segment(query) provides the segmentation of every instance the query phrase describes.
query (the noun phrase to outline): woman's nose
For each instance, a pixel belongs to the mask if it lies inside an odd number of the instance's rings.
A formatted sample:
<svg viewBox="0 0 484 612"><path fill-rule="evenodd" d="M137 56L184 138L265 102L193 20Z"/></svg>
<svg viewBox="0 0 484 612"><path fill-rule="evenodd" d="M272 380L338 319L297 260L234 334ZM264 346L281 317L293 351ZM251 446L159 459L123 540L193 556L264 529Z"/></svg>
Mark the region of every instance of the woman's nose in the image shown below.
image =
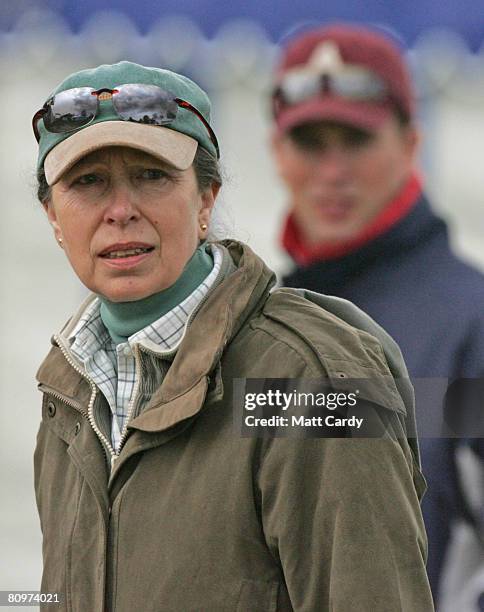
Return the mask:
<svg viewBox="0 0 484 612"><path fill-rule="evenodd" d="M104 220L110 224L118 224L123 226L140 218L140 212L138 206L137 198L127 186L118 184L113 186L107 199Z"/></svg>

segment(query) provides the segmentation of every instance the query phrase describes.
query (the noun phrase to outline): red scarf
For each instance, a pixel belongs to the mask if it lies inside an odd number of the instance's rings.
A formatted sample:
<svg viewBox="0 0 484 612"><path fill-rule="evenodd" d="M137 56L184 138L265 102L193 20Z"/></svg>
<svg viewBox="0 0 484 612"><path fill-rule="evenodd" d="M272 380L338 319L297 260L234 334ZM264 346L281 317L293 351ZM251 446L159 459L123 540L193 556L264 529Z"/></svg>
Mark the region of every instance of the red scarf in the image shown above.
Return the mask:
<svg viewBox="0 0 484 612"><path fill-rule="evenodd" d="M345 256L361 247L387 231L411 211L422 192L422 183L417 174L413 173L396 196L360 233L350 240L329 245L322 244L311 246L306 243L295 221L293 213L291 211L286 218L282 234L282 246L298 265L306 266L321 260L336 259Z"/></svg>

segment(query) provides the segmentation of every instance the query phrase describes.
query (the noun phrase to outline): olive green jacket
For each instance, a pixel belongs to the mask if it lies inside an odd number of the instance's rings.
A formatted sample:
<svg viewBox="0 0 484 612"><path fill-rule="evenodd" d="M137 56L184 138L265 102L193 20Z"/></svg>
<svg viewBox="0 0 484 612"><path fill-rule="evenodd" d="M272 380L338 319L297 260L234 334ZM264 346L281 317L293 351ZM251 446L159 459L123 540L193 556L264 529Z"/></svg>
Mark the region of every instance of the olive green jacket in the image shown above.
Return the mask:
<svg viewBox="0 0 484 612"><path fill-rule="evenodd" d="M270 291L275 276L247 246L227 241L225 258L231 257L237 269L216 287L196 314L162 382L142 412L131 421L129 437L111 468L87 414L102 407L102 395L70 364L68 352L54 344L37 374L43 397L42 417L35 454L35 487L43 537L44 568L41 591L60 593L65 599L55 610L126 612L270 612L274 611L323 612L425 612L433 610L425 569L426 539L418 500L425 489L415 455L404 436L397 439L299 439L242 437L233 425L233 387L235 378L319 378L324 377L375 378L381 381L376 401L399 429L406 410L413 411L411 396L398 393L379 342L366 331L359 330L291 290ZM378 330L394 362L392 368L405 372L390 339ZM143 360L153 359L153 351L139 350L140 372L145 372ZM349 319L365 319L355 309ZM367 317L361 328L373 325Z"/></svg>

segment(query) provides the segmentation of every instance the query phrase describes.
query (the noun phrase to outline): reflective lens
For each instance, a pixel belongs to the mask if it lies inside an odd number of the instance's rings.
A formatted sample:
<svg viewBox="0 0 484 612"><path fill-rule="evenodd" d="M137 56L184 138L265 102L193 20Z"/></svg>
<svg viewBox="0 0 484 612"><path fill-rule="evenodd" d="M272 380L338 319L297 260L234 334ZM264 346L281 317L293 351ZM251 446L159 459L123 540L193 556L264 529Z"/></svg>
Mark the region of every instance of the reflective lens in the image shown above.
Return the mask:
<svg viewBox="0 0 484 612"><path fill-rule="evenodd" d="M98 106L98 98L92 94L95 90L89 87L81 87L68 90L55 95L46 105L46 112L43 116L44 126L48 131L56 133L62 133L72 131L82 127L91 122L96 115Z"/></svg>
<svg viewBox="0 0 484 612"><path fill-rule="evenodd" d="M286 74L275 91L275 96L282 96L283 101L287 104L292 105L300 103L317 95L326 93L357 101L384 101L388 93L385 84L378 76L367 70L356 68L352 68L335 73L318 73L306 70L295 70Z"/></svg>
<svg viewBox="0 0 484 612"><path fill-rule="evenodd" d="M288 75L281 84L280 88L285 100L289 104L295 104L312 97L318 94L321 90L321 76L302 72L296 72Z"/></svg>
<svg viewBox="0 0 484 612"><path fill-rule="evenodd" d="M121 120L162 126L174 122L179 107L194 113L204 125L215 148L218 159L220 155L217 139L211 127L200 111L186 101L175 97L173 94L154 85L142 84L124 84L118 86L114 89L104 88L96 90L90 87L73 88L59 93L45 103L42 109L35 113L32 120L33 131L38 142L40 141L40 135L37 123L41 118L47 131L55 133L66 133L74 131L87 125L96 117L100 102L109 101L112 105L118 116Z"/></svg>
<svg viewBox="0 0 484 612"><path fill-rule="evenodd" d="M148 124L161 125L170 123L176 118L178 105L172 94L163 90L157 86L149 85L128 84L119 86L113 94L112 101L114 107L119 117L125 120Z"/></svg>
<svg viewBox="0 0 484 612"><path fill-rule="evenodd" d="M343 73L330 79L330 88L338 95L348 98L359 100L377 101L383 99L386 95L386 87L382 80L368 72L358 72L354 72L345 74Z"/></svg>

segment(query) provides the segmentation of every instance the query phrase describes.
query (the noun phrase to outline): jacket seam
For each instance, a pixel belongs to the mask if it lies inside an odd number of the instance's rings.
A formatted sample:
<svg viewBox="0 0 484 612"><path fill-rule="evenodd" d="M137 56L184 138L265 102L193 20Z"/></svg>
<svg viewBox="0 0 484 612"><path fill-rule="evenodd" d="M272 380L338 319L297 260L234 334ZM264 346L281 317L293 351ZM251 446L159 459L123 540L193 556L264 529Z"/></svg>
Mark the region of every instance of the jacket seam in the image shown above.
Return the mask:
<svg viewBox="0 0 484 612"><path fill-rule="evenodd" d="M119 525L122 501L123 491L129 479L118 493L119 499L117 513L111 512L110 522L113 524L108 526L107 550L106 555L106 568L109 573L106 579L109 578L110 582L106 585L109 590L109 600L110 608L109 612L115 612L117 605L117 570L119 563L119 540L120 532ZM115 529L115 537L111 540L112 529ZM106 606L106 590L104 597L105 597L104 605ZM114 508L115 499L112 505Z"/></svg>
<svg viewBox="0 0 484 612"><path fill-rule="evenodd" d="M258 323L251 324L250 324L252 328L266 334L272 338L273 338L276 343L282 344L286 346L294 352L300 359L309 369L313 370L313 366L309 363L307 359L296 347L285 340L277 337L270 331L261 327ZM323 375L327 376L328 374L323 364L319 358L318 355L310 343L307 343L309 347L312 351L321 366L321 372L315 372L316 377ZM301 338L305 341L304 337Z"/></svg>
<svg viewBox="0 0 484 612"><path fill-rule="evenodd" d="M150 407L151 411L155 406L164 405L171 402L176 400L181 397L187 394L195 388L203 379L207 379L210 375L208 373L204 373L201 377L196 380L196 382L188 388L185 389L176 395L167 400L159 402ZM142 410L137 416L140 416L146 410ZM208 381L207 384L208 386Z"/></svg>
<svg viewBox="0 0 484 612"><path fill-rule="evenodd" d="M71 574L72 564L72 552L74 535L79 517L80 501L85 484L85 480L80 473L79 476L81 481L79 493L76 506L76 511L71 530L69 538L69 546L67 551L66 568L66 592L65 594L66 598L66 610L72 610L72 586L71 582L72 578Z"/></svg>
<svg viewBox="0 0 484 612"><path fill-rule="evenodd" d="M266 455L268 451L268 444L264 444L264 440L260 438L257 438L255 448L255 464L252 473L252 489L254 497L254 507L261 534L268 553L282 574L282 570L280 560L273 552L266 538L264 530L264 526L262 506L262 492L259 483L259 475Z"/></svg>
<svg viewBox="0 0 484 612"><path fill-rule="evenodd" d="M343 318L339 317L330 311L326 311L326 315L330 315L329 323L340 326L343 325L346 330L358 341L367 358L363 360L355 356L352 357L352 362L367 368L376 369L369 356L369 351L376 349L380 357L383 357L384 363L388 366L384 351L379 340L369 332L354 326L349 323ZM289 324L285 320L273 315L269 312L264 312L265 317L288 329L302 339L316 354L318 358L323 357L330 359L338 359L331 354L328 354L319 350L309 338L299 328ZM306 302L308 299L291 292L285 292L284 288L280 288L279 294L289 294L301 298L301 302ZM339 358L342 362L348 360ZM372 341L370 345L368 338Z"/></svg>

